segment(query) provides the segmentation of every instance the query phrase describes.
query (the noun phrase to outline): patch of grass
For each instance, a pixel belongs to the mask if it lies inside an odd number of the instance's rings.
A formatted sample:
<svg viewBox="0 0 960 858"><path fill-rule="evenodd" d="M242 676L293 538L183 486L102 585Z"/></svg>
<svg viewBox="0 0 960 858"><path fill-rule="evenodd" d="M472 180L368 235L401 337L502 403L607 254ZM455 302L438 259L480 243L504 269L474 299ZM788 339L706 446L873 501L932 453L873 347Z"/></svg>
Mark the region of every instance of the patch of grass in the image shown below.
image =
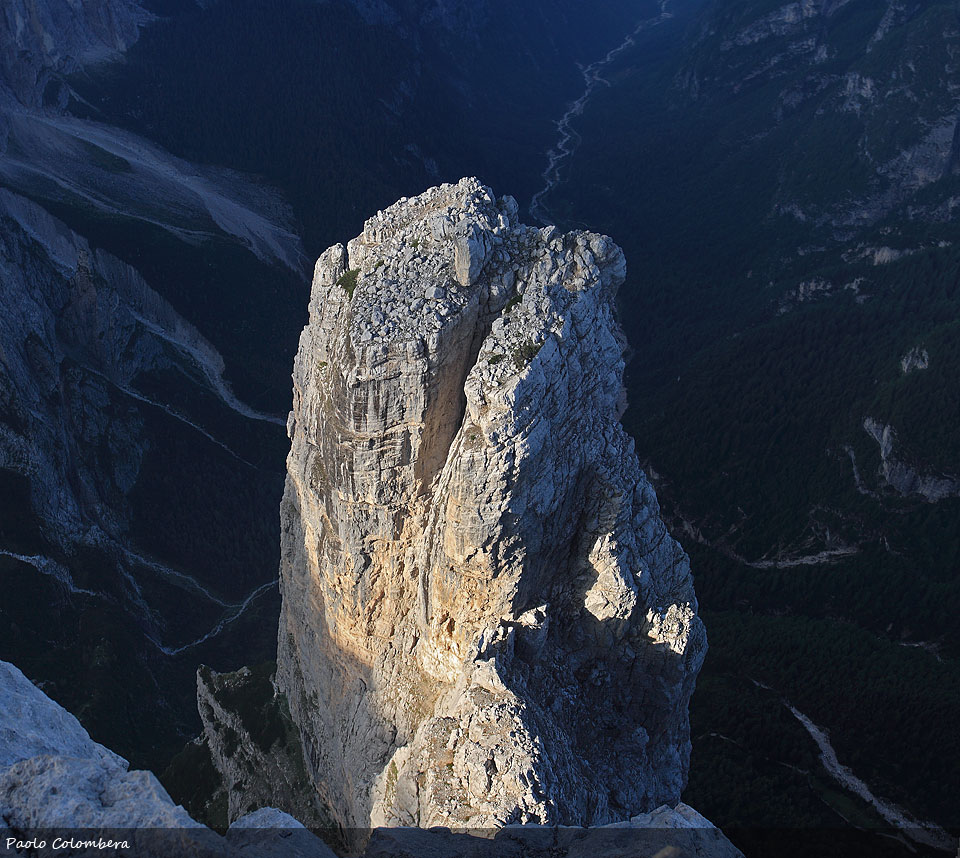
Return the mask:
<svg viewBox="0 0 960 858"><path fill-rule="evenodd" d="M499 363L503 360L504 356L503 354L495 354L488 358L488 363L491 365L495 365Z"/></svg>
<svg viewBox="0 0 960 858"><path fill-rule="evenodd" d="M543 344L531 341L527 341L513 350L512 357L515 365L518 370L529 364L537 355Z"/></svg>
<svg viewBox="0 0 960 858"><path fill-rule="evenodd" d="M395 761L391 760L388 769L385 787L385 796L388 807L392 802L396 792L396 787L398 779L398 769Z"/></svg>
<svg viewBox="0 0 960 858"><path fill-rule="evenodd" d="M277 742L285 738L285 727L282 709L276 699L271 679L276 667L275 662L266 662L251 668L248 678L240 682L225 682L214 692L217 700L226 710L236 713L250 736L265 753ZM231 744L232 737L227 735L227 745ZM232 750L227 750L228 755L232 755Z"/></svg>
<svg viewBox="0 0 960 858"><path fill-rule="evenodd" d="M513 308L519 304L522 299L522 295L518 292L512 297L507 302L504 307L504 312L507 313L511 312Z"/></svg>
<svg viewBox="0 0 960 858"><path fill-rule="evenodd" d="M347 292L348 298L352 300L353 295L356 288L359 273L361 269L349 269L337 279L336 284L340 286Z"/></svg>

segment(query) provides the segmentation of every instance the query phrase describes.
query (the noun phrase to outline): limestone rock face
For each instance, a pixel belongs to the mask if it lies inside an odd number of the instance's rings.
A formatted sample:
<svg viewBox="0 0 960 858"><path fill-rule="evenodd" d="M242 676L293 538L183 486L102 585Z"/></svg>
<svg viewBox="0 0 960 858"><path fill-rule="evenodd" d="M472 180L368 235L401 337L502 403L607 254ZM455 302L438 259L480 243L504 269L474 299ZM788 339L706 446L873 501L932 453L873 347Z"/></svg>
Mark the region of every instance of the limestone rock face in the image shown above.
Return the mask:
<svg viewBox="0 0 960 858"><path fill-rule="evenodd" d="M513 198L498 199L474 178L401 201L367 221L361 236L325 251L316 265L307 326L295 361L287 484L282 504L281 615L277 679L300 729L315 788L345 826L398 825L486 827L521 822L591 825L620 821L678 800L686 777L690 746L687 706L706 648L687 558L660 520L657 500L621 424L624 337L614 316L614 296L626 273L623 253L604 235L523 227Z"/></svg>
<svg viewBox="0 0 960 858"><path fill-rule="evenodd" d="M368 221L361 236L325 251L316 264L310 310L295 363L287 482L282 507L281 581L283 597L277 675L301 732L316 788L344 825L441 825L481 827L517 822L601 825L678 801L690 758L687 706L706 648L686 556L665 529L653 491L618 420L622 405L623 335L614 317L614 296L626 273L623 253L608 237L521 226L513 199L498 200L474 178L398 202Z"/></svg>

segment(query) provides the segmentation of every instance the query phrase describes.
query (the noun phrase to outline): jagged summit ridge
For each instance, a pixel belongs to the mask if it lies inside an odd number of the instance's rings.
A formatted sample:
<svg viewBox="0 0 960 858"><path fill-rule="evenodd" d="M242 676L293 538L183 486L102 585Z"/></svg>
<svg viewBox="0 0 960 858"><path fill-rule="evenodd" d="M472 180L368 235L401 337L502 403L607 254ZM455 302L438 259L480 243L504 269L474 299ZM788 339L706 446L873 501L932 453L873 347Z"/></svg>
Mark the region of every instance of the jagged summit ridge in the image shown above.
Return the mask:
<svg viewBox="0 0 960 858"><path fill-rule="evenodd" d="M620 425L624 339L614 314L614 296L626 273L622 251L606 236L522 226L512 197L497 198L475 178L400 201L367 221L361 236L325 251L315 269L309 316L295 363L287 483L282 508L282 607L277 674L302 734L314 783L344 826L411 824L481 827L517 822L601 824L678 801L689 758L688 701L706 648L686 557L667 532L630 440Z"/></svg>

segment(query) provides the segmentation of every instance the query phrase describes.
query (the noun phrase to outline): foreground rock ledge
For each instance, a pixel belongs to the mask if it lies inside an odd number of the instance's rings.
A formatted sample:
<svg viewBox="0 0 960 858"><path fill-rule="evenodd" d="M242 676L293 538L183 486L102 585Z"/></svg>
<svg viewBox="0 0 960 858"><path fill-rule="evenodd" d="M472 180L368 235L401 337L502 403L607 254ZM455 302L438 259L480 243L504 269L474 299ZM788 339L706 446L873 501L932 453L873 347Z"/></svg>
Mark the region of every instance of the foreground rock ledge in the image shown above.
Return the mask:
<svg viewBox="0 0 960 858"><path fill-rule="evenodd" d="M92 740L76 719L43 694L13 665L0 660L0 838L4 855L99 854L104 849L75 850L52 846L56 838L86 841L110 840L129 844L119 851L145 858L240 858L337 858L327 845L289 815L274 808L262 808L235 821L223 838L193 820L170 797L150 772L128 772L126 761ZM682 804L635 818L624 826L586 830L531 827L501 829L495 838L424 829L381 829L361 833L367 845L362 858L524 858L593 858L598 854L635 858L662 856L667 848L675 858L694 855L712 858L743 858L737 850L699 814ZM51 849L34 848L35 840L43 840Z"/></svg>
<svg viewBox="0 0 960 858"><path fill-rule="evenodd" d="M400 825L488 828L517 823L600 826L678 803L689 761L688 703L706 648L687 558L661 522L656 497L620 424L624 337L614 317L614 296L626 273L623 252L605 235L523 227L513 198L498 199L474 178L400 201L367 222L360 237L326 250L316 265L309 312L295 364L287 481L282 507L282 602L277 677L301 733L311 779L343 828Z"/></svg>

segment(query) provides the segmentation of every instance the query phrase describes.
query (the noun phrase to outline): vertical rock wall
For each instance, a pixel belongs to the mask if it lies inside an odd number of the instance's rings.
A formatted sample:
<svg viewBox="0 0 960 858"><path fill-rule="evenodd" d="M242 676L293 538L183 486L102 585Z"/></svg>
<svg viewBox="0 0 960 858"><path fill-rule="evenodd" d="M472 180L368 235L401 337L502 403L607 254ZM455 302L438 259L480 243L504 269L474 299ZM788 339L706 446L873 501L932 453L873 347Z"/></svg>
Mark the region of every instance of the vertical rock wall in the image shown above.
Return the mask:
<svg viewBox="0 0 960 858"><path fill-rule="evenodd" d="M628 817L680 798L689 758L688 702L706 647L686 556L664 528L653 491L620 424L624 337L614 317L614 296L626 273L622 251L604 235L524 227L511 197L498 200L474 178L398 202L368 221L361 236L325 251L316 266L307 325L296 357L286 490L282 504L281 615L277 675L302 734L314 785L345 826L406 824L484 827L514 822L600 824Z"/></svg>

